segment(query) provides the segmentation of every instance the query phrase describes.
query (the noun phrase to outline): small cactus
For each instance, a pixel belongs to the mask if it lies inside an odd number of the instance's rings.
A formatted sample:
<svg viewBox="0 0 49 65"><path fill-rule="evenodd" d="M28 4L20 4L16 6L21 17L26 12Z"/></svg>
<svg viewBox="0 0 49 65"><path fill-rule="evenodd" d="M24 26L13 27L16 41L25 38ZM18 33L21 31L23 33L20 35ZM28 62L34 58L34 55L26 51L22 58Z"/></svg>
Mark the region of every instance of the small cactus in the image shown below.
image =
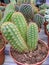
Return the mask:
<svg viewBox="0 0 49 65"><path fill-rule="evenodd" d="M31 5L29 4L22 4L20 7L20 12L24 15L27 20L32 19L33 19L34 12Z"/></svg>
<svg viewBox="0 0 49 65"><path fill-rule="evenodd" d="M11 18L11 21L16 25L20 32L20 33L24 39L25 40L26 40L26 36L27 28L27 24L25 19L23 15L19 12L15 12L15 14L14 12Z"/></svg>
<svg viewBox="0 0 49 65"><path fill-rule="evenodd" d="M1 30L3 34L10 43L15 50L18 50L18 52L24 52L28 49L25 42L21 36L21 34L20 34L18 29L17 28L13 23L9 22L5 22L3 25L2 23Z"/></svg>
<svg viewBox="0 0 49 65"><path fill-rule="evenodd" d="M35 23L31 23L28 28L27 33L27 44L29 48L30 51L34 51L35 50L37 46L38 36L38 28L36 24Z"/></svg>
<svg viewBox="0 0 49 65"><path fill-rule="evenodd" d="M35 14L34 16L34 20L37 24L39 28L40 26L40 29L42 25L45 21L45 19L42 15L38 14Z"/></svg>

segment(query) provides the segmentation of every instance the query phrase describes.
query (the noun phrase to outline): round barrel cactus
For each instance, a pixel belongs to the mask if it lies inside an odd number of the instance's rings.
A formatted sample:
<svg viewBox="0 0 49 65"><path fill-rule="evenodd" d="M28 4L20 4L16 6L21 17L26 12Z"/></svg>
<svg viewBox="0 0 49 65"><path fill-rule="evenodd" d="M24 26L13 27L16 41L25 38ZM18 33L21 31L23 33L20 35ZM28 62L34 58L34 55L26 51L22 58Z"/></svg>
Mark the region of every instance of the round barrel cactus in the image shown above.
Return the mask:
<svg viewBox="0 0 49 65"><path fill-rule="evenodd" d="M29 4L22 4L20 7L20 12L24 15L27 20L32 19L33 19L34 12L31 5Z"/></svg>
<svg viewBox="0 0 49 65"><path fill-rule="evenodd" d="M40 27L41 28L43 23L45 22L45 18L41 15L39 14L35 14L34 16L34 20L37 24L39 28Z"/></svg>

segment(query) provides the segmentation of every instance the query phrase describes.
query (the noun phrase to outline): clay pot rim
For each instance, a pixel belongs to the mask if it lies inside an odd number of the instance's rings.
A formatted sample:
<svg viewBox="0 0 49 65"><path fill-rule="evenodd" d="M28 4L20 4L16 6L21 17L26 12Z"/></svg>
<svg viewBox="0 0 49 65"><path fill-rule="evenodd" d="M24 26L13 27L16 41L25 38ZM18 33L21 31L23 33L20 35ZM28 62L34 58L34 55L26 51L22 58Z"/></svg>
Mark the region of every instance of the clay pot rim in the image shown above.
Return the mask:
<svg viewBox="0 0 49 65"><path fill-rule="evenodd" d="M16 61L16 60L12 55L10 51L11 51L11 47L9 53L10 55L14 60L17 64L24 65L37 65L41 64L45 61L49 54L49 49L47 55L42 61L41 61L34 64L28 64L26 63L24 64L20 62ZM40 39L37 41L43 42L47 48L48 50L48 45L46 44L47 43Z"/></svg>
<svg viewBox="0 0 49 65"><path fill-rule="evenodd" d="M4 45L0 50L0 54L2 52L5 47Z"/></svg>

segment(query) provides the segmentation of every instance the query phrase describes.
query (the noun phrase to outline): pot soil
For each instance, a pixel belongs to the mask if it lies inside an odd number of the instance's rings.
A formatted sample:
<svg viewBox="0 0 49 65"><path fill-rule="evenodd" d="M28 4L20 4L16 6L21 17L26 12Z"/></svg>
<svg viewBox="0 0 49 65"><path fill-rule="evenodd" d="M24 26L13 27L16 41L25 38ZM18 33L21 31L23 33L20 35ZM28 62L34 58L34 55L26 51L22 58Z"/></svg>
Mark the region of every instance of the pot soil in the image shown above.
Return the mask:
<svg viewBox="0 0 49 65"><path fill-rule="evenodd" d="M48 55L48 46L45 44L46 43L41 40L38 41L38 46L35 51L24 53L20 54L22 53L19 53L16 51L11 47L10 50L10 54L15 61L18 65L27 65L25 64L29 65L31 64L34 65L38 65L42 64L47 57Z"/></svg>

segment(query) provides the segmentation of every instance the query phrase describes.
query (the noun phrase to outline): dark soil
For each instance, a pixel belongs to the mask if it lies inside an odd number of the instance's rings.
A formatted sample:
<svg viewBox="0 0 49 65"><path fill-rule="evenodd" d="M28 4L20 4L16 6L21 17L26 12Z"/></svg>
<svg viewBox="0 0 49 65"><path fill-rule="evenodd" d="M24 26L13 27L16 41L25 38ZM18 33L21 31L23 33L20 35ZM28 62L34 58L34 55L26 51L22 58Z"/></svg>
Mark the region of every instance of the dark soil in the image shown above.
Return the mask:
<svg viewBox="0 0 49 65"><path fill-rule="evenodd" d="M11 53L14 58L19 62L24 63L33 64L41 61L47 56L48 50L46 46L44 46L46 45L42 43L42 44L38 42L38 46L36 50L31 52L23 53L22 54L17 52L18 51L13 50L13 48L11 48Z"/></svg>

